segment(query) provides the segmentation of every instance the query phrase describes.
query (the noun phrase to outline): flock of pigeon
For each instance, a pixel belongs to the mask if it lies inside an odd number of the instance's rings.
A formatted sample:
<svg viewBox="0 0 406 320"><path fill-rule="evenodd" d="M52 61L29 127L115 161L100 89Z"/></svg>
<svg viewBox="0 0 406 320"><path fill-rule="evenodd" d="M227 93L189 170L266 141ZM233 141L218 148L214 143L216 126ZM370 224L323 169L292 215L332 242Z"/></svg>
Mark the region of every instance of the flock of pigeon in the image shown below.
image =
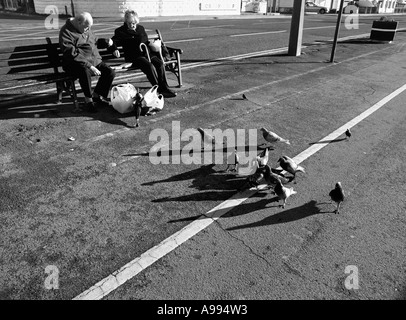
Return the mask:
<svg viewBox="0 0 406 320"><path fill-rule="evenodd" d="M237 172L241 176L248 175L243 188L249 187L250 188L254 187L257 188L260 184L264 179L269 190L273 187L272 193L278 197L278 201L283 201L281 207L285 208L287 199L292 195L298 193L292 188L285 187L284 184L294 181L296 184L296 174L299 172L305 173L305 169L297 164L288 156L284 155L278 159L277 163L279 163L281 169L277 168L271 168L268 163L269 157L269 152L271 147L267 146L261 153L257 155L256 159L253 159L249 165L246 173L244 173L244 168L239 169L239 158L236 147L232 155L227 160L228 165L226 169L227 173L234 166L232 170ZM345 196L341 183L337 182L334 189L329 192L330 199L336 203L336 208L333 213L339 214L340 205L344 200ZM290 145L290 141L281 137L275 133L264 128L260 129L265 140L270 143L285 143ZM206 133L202 128L197 128L205 140L215 144L214 138ZM348 140L351 136L351 132L348 128L345 133ZM288 172L292 176L286 177L284 172Z"/></svg>

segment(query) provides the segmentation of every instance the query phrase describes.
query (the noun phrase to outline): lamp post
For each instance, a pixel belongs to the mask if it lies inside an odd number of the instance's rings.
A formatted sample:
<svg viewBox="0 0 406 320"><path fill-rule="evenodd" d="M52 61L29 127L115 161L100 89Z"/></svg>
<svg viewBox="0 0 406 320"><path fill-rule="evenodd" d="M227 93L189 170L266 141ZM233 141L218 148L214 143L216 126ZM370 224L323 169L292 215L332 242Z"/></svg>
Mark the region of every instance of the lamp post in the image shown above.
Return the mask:
<svg viewBox="0 0 406 320"><path fill-rule="evenodd" d="M334 38L332 50L331 54L330 63L333 63L334 61L335 52L336 48L337 40L341 23L342 14L344 2L344 0L341 0L340 5L337 21Z"/></svg>

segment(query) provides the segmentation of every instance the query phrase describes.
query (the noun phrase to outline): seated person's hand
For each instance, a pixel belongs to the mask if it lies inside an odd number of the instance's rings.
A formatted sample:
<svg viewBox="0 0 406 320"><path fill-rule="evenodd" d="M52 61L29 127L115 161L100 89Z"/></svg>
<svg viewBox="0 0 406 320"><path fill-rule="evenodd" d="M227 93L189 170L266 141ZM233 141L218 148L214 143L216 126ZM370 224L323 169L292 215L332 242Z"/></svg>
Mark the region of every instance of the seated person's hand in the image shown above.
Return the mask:
<svg viewBox="0 0 406 320"><path fill-rule="evenodd" d="M90 68L91 72L92 70L93 75L97 76L101 75L100 69L99 71L96 67L92 66Z"/></svg>
<svg viewBox="0 0 406 320"><path fill-rule="evenodd" d="M120 54L119 50L115 50L113 53L113 55L117 58L121 57L120 56Z"/></svg>
<svg viewBox="0 0 406 320"><path fill-rule="evenodd" d="M113 41L110 37L110 39L108 39L108 45L109 47L113 45Z"/></svg>

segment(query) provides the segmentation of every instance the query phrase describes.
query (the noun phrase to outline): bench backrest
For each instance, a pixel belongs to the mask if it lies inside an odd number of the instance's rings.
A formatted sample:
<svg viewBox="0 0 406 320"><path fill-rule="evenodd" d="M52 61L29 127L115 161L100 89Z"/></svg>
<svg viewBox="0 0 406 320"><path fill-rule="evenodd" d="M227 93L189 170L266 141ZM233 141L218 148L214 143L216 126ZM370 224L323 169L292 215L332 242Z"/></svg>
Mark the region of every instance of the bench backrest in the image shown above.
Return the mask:
<svg viewBox="0 0 406 320"><path fill-rule="evenodd" d="M57 73L61 72L62 62L62 52L58 43L52 43L51 39L47 37L45 44L41 44L24 46L19 46L12 48L4 48L0 49L0 75L23 73L37 73L41 70L41 74L48 73ZM122 46L118 46L118 50L120 51L120 58L115 57L106 49L100 49L99 51L103 61L107 61L111 64L119 64L123 63L124 52ZM162 39L160 32L157 29L155 34L148 34L149 40Z"/></svg>

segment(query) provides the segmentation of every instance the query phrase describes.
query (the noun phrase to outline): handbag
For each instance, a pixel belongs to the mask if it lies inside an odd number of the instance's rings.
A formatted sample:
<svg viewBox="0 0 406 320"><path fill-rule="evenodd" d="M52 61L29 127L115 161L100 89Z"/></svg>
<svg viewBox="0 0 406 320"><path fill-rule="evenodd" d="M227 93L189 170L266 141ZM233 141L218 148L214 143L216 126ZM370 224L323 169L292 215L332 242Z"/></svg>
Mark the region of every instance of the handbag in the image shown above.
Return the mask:
<svg viewBox="0 0 406 320"><path fill-rule="evenodd" d="M147 107L149 109L147 113L147 115L162 110L164 105L164 98L162 94L158 94L157 90L159 85L155 85L147 91L144 95L142 103L143 107Z"/></svg>
<svg viewBox="0 0 406 320"><path fill-rule="evenodd" d="M114 109L121 113L126 113L130 112L134 110L133 102L136 95L138 91L132 84L126 83L128 84L120 84L112 87L111 92L111 104Z"/></svg>

